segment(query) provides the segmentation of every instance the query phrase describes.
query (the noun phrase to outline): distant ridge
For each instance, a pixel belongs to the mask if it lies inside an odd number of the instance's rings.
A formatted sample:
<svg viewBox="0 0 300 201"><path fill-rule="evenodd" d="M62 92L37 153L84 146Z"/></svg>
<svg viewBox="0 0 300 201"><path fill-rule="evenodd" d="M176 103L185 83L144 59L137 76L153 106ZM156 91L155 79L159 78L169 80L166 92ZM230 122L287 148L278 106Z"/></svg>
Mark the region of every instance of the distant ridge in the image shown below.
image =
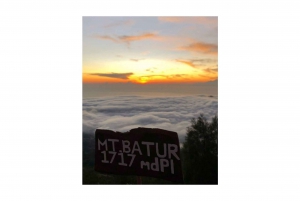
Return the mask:
<svg viewBox="0 0 300 201"><path fill-rule="evenodd" d="M199 85L204 86L218 86L218 78L217 80L205 82L199 82L194 84L194 85L198 85L201 86Z"/></svg>

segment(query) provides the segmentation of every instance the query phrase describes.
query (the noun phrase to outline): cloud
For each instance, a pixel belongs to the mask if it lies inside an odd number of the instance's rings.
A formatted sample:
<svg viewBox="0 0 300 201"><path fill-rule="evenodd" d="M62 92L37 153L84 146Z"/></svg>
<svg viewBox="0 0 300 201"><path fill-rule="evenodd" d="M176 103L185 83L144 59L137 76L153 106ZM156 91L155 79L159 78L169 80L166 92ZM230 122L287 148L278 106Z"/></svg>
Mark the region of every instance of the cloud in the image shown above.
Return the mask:
<svg viewBox="0 0 300 201"><path fill-rule="evenodd" d="M113 41L114 42L120 42L118 40L110 36L104 35L95 35L94 37L98 39L109 40Z"/></svg>
<svg viewBox="0 0 300 201"><path fill-rule="evenodd" d="M136 35L126 35L114 37L105 35L94 35L95 38L105 40L110 40L117 43L122 42L129 44L130 42L144 40L159 40L163 38L157 34L153 33L142 33L144 34Z"/></svg>
<svg viewBox="0 0 300 201"><path fill-rule="evenodd" d="M176 59L175 61L188 65L194 68L197 68L206 66L211 65L217 63L217 60L215 59L192 59L188 60Z"/></svg>
<svg viewBox="0 0 300 201"><path fill-rule="evenodd" d="M129 59L132 61L139 62L137 61L143 60L145 59Z"/></svg>
<svg viewBox="0 0 300 201"><path fill-rule="evenodd" d="M151 40L155 39L159 39L160 38L159 35L152 33L143 33L145 34L135 35L128 36L126 35L117 37L122 41L125 42L129 42L141 40L147 40L151 39Z"/></svg>
<svg viewBox="0 0 300 201"><path fill-rule="evenodd" d="M192 52L198 52L208 54L217 55L218 53L218 46L214 44L210 44L201 42L197 42L193 43L189 44L191 45L179 47L176 49L180 50L184 50Z"/></svg>
<svg viewBox="0 0 300 201"><path fill-rule="evenodd" d="M122 79L128 79L129 76L133 75L133 73L93 73L89 75L94 75L104 77L108 77Z"/></svg>
<svg viewBox="0 0 300 201"><path fill-rule="evenodd" d="M158 78L157 77L169 78L173 78L176 77L174 78L178 77L176 78L180 77L183 78L188 74L178 74L164 75L154 74L156 75L148 75L142 76L138 76L139 79L147 78L151 78L150 79L154 77ZM152 72L151 70L150 72Z"/></svg>
<svg viewBox="0 0 300 201"><path fill-rule="evenodd" d="M155 67L150 68L146 69L146 71L154 73L155 69L156 70L158 69Z"/></svg>
<svg viewBox="0 0 300 201"><path fill-rule="evenodd" d="M183 63L190 66L194 68L196 68L196 67L193 62L194 61L180 60L175 60L178 62Z"/></svg>
<svg viewBox="0 0 300 201"><path fill-rule="evenodd" d="M185 76L187 74L175 74L174 77L180 77L181 78Z"/></svg>
<svg viewBox="0 0 300 201"><path fill-rule="evenodd" d="M191 59L192 62L203 63L217 63L218 60L216 59Z"/></svg>
<svg viewBox="0 0 300 201"><path fill-rule="evenodd" d="M159 75L161 74L157 74L155 75L151 75L139 76L142 77L149 77L147 78L154 77L164 77L166 78L171 75L161 75L163 74Z"/></svg>
<svg viewBox="0 0 300 201"><path fill-rule="evenodd" d="M200 24L213 25L217 26L218 21L218 17L182 17L176 16L178 17L158 17L158 20L162 22L177 23L193 23Z"/></svg>
<svg viewBox="0 0 300 201"><path fill-rule="evenodd" d="M105 97L89 99L83 99L83 132L93 134L96 128L107 129L123 132L129 131L130 129L139 127L158 128L174 131L178 133L180 141L183 142L186 134L186 129L190 124L191 118L196 118L202 113L210 121L213 116L218 114L218 102L217 97L209 97L206 95L197 95L199 96L161 97L131 96Z"/></svg>
<svg viewBox="0 0 300 201"><path fill-rule="evenodd" d="M218 72L218 68L207 68L203 70L207 72L210 73L217 73Z"/></svg>

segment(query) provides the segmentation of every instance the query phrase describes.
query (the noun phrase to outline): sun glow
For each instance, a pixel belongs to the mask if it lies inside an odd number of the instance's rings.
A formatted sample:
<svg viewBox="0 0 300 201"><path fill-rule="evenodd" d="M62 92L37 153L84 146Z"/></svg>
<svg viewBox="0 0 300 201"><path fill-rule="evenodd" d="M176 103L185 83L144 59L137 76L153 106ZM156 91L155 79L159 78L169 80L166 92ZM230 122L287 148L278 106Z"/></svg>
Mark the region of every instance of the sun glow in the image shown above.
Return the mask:
<svg viewBox="0 0 300 201"><path fill-rule="evenodd" d="M140 80L138 80L139 83L144 84L148 82L148 79L146 78L142 78L144 77L140 78Z"/></svg>
<svg viewBox="0 0 300 201"><path fill-rule="evenodd" d="M192 67L186 63L169 60L148 60L147 59L140 61L123 61L113 62L102 64L107 67L105 71L102 70L96 66L89 71L84 74L83 78L83 82L88 83L99 83L110 82L108 83L120 82L124 83L129 82L140 84L157 83L181 83L202 82L211 81L217 79L218 75L218 71L210 71L203 68L198 68Z"/></svg>

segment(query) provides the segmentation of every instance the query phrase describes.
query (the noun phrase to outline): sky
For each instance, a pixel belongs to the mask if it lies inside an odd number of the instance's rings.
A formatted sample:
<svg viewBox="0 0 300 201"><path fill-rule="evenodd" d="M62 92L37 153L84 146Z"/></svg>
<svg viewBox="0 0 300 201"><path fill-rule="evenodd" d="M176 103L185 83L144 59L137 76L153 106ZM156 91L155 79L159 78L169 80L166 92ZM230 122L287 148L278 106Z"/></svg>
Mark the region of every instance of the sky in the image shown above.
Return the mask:
<svg viewBox="0 0 300 201"><path fill-rule="evenodd" d="M218 17L83 17L83 83L124 83L143 84L198 83L218 80Z"/></svg>

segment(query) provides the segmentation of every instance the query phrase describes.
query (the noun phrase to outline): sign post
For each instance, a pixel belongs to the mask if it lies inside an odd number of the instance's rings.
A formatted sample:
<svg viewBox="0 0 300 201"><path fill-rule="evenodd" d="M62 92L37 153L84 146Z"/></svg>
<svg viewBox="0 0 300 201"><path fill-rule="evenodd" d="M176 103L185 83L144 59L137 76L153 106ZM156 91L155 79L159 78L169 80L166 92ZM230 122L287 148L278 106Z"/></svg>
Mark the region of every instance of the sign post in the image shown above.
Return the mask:
<svg viewBox="0 0 300 201"><path fill-rule="evenodd" d="M95 170L100 172L113 174L128 175L137 175L137 183L141 183L141 178L138 176L148 176L168 180L177 183L182 184L183 182L182 170L180 156L180 147L177 133L175 132L159 129L141 128L137 128L125 133L116 132L109 130L96 129L95 134Z"/></svg>

